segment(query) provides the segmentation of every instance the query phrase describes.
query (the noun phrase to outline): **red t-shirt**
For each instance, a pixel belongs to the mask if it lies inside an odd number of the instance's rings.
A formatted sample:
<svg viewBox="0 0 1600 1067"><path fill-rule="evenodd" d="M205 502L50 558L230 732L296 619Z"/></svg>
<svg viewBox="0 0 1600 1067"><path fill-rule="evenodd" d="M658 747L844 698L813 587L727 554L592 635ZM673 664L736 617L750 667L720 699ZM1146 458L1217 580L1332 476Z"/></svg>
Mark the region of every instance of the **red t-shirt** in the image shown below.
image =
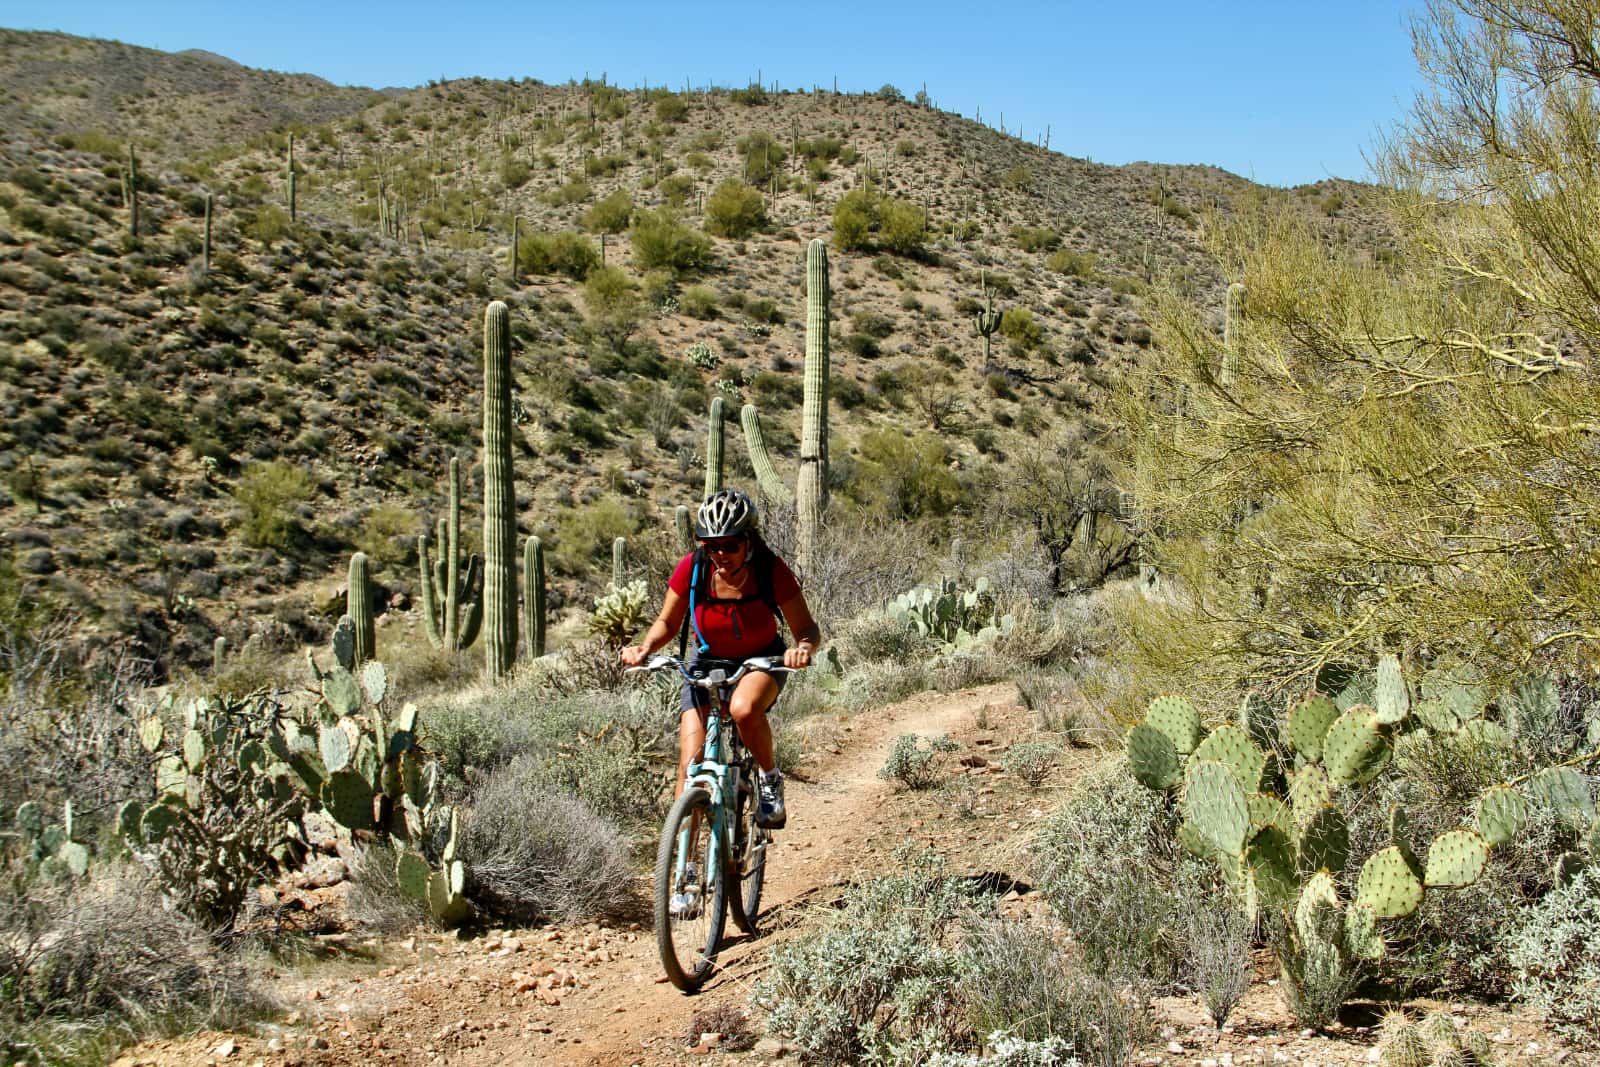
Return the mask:
<svg viewBox="0 0 1600 1067"><path fill-rule="evenodd" d="M775 642L778 635L777 617L759 595L759 585L754 573L746 573L746 600L711 599L709 590L712 583L708 575L702 575L702 583L708 592L694 596L695 617L691 629L696 625L711 649L709 655L721 658L738 659L760 654ZM774 600L780 605L786 604L800 592L798 580L783 560L774 555L772 561L772 588ZM694 553L682 558L669 579L668 587L682 598L689 595Z"/></svg>

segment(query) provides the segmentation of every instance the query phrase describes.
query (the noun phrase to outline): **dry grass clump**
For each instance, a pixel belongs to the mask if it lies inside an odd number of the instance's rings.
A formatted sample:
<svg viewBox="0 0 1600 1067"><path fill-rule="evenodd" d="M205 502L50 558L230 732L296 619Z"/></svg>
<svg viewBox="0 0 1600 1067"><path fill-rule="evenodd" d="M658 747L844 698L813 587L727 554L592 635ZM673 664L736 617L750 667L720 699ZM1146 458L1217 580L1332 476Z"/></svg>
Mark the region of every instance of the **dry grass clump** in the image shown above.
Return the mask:
<svg viewBox="0 0 1600 1067"><path fill-rule="evenodd" d="M169 905L144 877L127 867L97 865L90 881L51 885L30 879L22 869L7 870L0 910L0 1046L8 1061L77 1062L102 1057L128 1039L198 1027L227 1027L263 1013L272 1005L238 957L222 953L200 928Z"/></svg>
<svg viewBox="0 0 1600 1067"><path fill-rule="evenodd" d="M549 920L573 921L628 913L637 909L629 844L621 831L576 797L555 792L547 785L537 758L523 757L491 774L477 793L463 832L462 855L468 867L468 894L474 902L497 917L527 923Z"/></svg>

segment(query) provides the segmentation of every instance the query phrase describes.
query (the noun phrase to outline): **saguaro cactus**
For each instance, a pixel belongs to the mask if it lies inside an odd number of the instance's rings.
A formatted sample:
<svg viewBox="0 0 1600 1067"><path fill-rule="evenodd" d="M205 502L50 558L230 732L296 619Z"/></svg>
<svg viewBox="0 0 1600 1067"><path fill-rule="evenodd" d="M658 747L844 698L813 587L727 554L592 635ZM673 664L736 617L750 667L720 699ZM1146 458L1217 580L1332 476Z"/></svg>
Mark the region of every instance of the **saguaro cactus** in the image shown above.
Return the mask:
<svg viewBox="0 0 1600 1067"><path fill-rule="evenodd" d="M297 221L296 170L294 151L294 135L290 133L287 139L286 168L287 194L287 204L291 221Z"/></svg>
<svg viewBox="0 0 1600 1067"><path fill-rule="evenodd" d="M624 583L626 568L626 555L627 541L625 537L619 536L614 539L612 547L612 588L621 589Z"/></svg>
<svg viewBox="0 0 1600 1067"><path fill-rule="evenodd" d="M508 673L516 657L517 603L515 550L516 522L511 447L511 346L508 308L503 301L492 301L485 314L483 425L484 448L485 670L494 679Z"/></svg>
<svg viewBox="0 0 1600 1067"><path fill-rule="evenodd" d="M796 504L798 533L798 560L803 572L810 568L816 549L822 514L827 502L829 369L829 274L825 242L813 239L807 249L807 298L806 345L799 472L792 496L774 470L761 429L758 409L752 403L742 408L741 419L751 460L761 490L771 498Z"/></svg>
<svg viewBox="0 0 1600 1067"><path fill-rule="evenodd" d="M127 147L127 175L129 219L130 235L137 236L139 229L139 214L136 159L134 149L131 143Z"/></svg>
<svg viewBox="0 0 1600 1067"><path fill-rule="evenodd" d="M829 344L829 269L825 242L814 238L808 245L806 261L807 302L806 338L800 467L796 492L799 558L803 569L810 572L823 512L827 503L826 475L828 459Z"/></svg>
<svg viewBox="0 0 1600 1067"><path fill-rule="evenodd" d="M724 442L725 406L723 397L719 395L713 398L710 405L709 426L707 443L704 499L708 499L722 488L724 464Z"/></svg>
<svg viewBox="0 0 1600 1067"><path fill-rule="evenodd" d="M974 318L975 329L982 339L983 345L983 364L985 368L991 366L991 336L998 330L1003 316L1001 311L992 306L992 292L986 284L986 274L980 273L980 284L983 291L984 303L983 310L977 313Z"/></svg>
<svg viewBox="0 0 1600 1067"><path fill-rule="evenodd" d="M741 420L752 465L761 491L770 498L785 503L793 502L793 494L777 473L765 443L757 407L753 403L744 405L741 411Z"/></svg>
<svg viewBox="0 0 1600 1067"><path fill-rule="evenodd" d="M352 555L349 566L347 592L347 613L355 624L355 660L358 665L374 658L375 654L375 625L371 591L370 571L368 557L364 552L357 552Z"/></svg>
<svg viewBox="0 0 1600 1067"><path fill-rule="evenodd" d="M518 247L520 240L520 216L514 216L511 242L509 252L509 269L510 277L514 280L518 277L519 257Z"/></svg>
<svg viewBox="0 0 1600 1067"><path fill-rule="evenodd" d="M680 548L687 553L695 548L694 528L689 507L681 504L675 508L675 522Z"/></svg>
<svg viewBox="0 0 1600 1067"><path fill-rule="evenodd" d="M213 224L213 198L211 193L207 192L204 199L204 228L202 268L204 273L209 273L211 266L212 236Z"/></svg>
<svg viewBox="0 0 1600 1067"><path fill-rule="evenodd" d="M528 538L525 545L524 562L524 600L526 607L526 634L527 650L530 658L536 658L544 655L546 650L546 611L544 554L541 539L535 536Z"/></svg>
<svg viewBox="0 0 1600 1067"><path fill-rule="evenodd" d="M1237 373L1238 359L1238 347L1240 343L1239 326L1244 312L1247 290L1243 283L1235 282L1228 287L1226 298L1223 341L1224 349L1218 381L1224 391L1232 387Z"/></svg>
<svg viewBox="0 0 1600 1067"><path fill-rule="evenodd" d="M472 646L482 621L481 558L473 554L463 572L460 562L460 477L459 460L452 457L449 468L449 494L448 517L439 518L437 533L438 559L434 558L426 531L417 538L420 575L420 592L429 640L435 647L457 651Z"/></svg>

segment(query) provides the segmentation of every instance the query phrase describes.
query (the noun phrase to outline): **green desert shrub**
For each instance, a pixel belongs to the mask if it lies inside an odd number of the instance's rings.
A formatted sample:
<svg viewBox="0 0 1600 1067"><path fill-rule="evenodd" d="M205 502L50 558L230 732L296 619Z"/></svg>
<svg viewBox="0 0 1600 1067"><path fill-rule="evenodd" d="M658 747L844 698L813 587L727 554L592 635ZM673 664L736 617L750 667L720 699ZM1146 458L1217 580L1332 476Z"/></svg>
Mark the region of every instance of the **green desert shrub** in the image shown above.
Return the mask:
<svg viewBox="0 0 1600 1067"><path fill-rule="evenodd" d="M771 966L754 991L755 1000L769 1011L769 1030L793 1035L807 1059L824 1064L917 1063L936 1052L968 1043L959 1005L961 971L951 934L971 901L968 886L945 876L943 861L934 854L901 855L896 858L903 874L859 884L848 890L841 907L819 933L786 942L773 950Z"/></svg>
<svg viewBox="0 0 1600 1067"><path fill-rule="evenodd" d="M684 313L701 320L708 320L716 318L718 314L718 298L715 290L706 285L693 285L686 288L679 297L679 306Z"/></svg>
<svg viewBox="0 0 1600 1067"><path fill-rule="evenodd" d="M297 508L311 498L314 488L311 478L302 467L285 461L276 460L247 467L232 494L243 511L241 532L246 542L254 546L284 550L292 546L301 531Z"/></svg>
<svg viewBox="0 0 1600 1067"><path fill-rule="evenodd" d="M492 773L475 795L463 831L461 854L468 870L468 897L488 914L514 922L575 921L624 914L635 908L634 881L627 840L618 828L577 798L548 788L536 760L524 757Z"/></svg>
<svg viewBox="0 0 1600 1067"><path fill-rule="evenodd" d="M1030 252L1049 252L1058 249L1061 240L1059 234L1047 227L1033 227L1021 225L1011 227L1010 236L1020 249Z"/></svg>
<svg viewBox="0 0 1600 1067"><path fill-rule="evenodd" d="M1060 756L1060 749L1056 745L1040 741L1026 741L1011 745L1001 758L1001 769L1022 781L1031 789L1038 789L1049 776Z"/></svg>
<svg viewBox="0 0 1600 1067"><path fill-rule="evenodd" d="M563 231L554 233L534 233L523 237L518 246L518 259L523 268L531 273L541 275L562 275L580 281L600 264L599 251L591 240L576 232Z"/></svg>
<svg viewBox="0 0 1600 1067"><path fill-rule="evenodd" d="M581 219L582 228L592 233L618 234L626 231L630 223L634 207L633 201L626 189L619 188L593 204L584 213Z"/></svg>
<svg viewBox="0 0 1600 1067"><path fill-rule="evenodd" d="M970 916L964 925L958 962L966 1021L975 1034L988 1035L1000 1032L1028 1041L1043 1042L1055 1037L1065 1045L1058 1052L1080 1058L1084 1063L1118 1067L1129 1063L1136 1044L1151 1033L1150 1019L1140 1002L1125 1000L1111 983L1089 974L1073 964L1068 939L1058 924L1040 919L1012 919L994 915Z"/></svg>
<svg viewBox="0 0 1600 1067"><path fill-rule="evenodd" d="M943 769L943 756L958 750L958 744L944 735L927 739L915 734L904 734L896 738L885 763L878 773L879 778L899 783L904 788L915 790L930 788L938 783Z"/></svg>
<svg viewBox="0 0 1600 1067"><path fill-rule="evenodd" d="M1033 876L1059 918L1069 926L1088 970L1120 986L1168 988L1181 976L1187 950L1183 933L1190 902L1202 898L1212 880L1212 870L1183 850L1175 841L1175 819L1156 794L1137 784L1120 758L1088 775L1041 828L1031 851Z"/></svg>
<svg viewBox="0 0 1600 1067"><path fill-rule="evenodd" d="M684 223L669 209L664 208L656 211L639 210L635 214L629 233L636 266L644 270L665 269L680 274L702 269L709 261L711 252L710 243L703 233Z"/></svg>
<svg viewBox="0 0 1600 1067"><path fill-rule="evenodd" d="M766 224L765 198L758 190L736 179L728 179L717 186L705 202L706 230L717 236L732 238L744 237Z"/></svg>

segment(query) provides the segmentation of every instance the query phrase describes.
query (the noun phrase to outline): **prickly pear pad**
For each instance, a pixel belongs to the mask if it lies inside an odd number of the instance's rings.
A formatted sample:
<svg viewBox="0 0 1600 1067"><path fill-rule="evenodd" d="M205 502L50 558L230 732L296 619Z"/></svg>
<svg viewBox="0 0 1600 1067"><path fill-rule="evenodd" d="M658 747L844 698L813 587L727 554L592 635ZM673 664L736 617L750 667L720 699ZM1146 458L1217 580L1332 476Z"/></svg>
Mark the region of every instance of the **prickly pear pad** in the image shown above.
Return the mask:
<svg viewBox="0 0 1600 1067"><path fill-rule="evenodd" d="M1411 914L1420 905L1423 895L1423 886L1399 849L1392 846L1374 854L1364 864L1358 880L1357 900L1371 908L1376 917L1391 918Z"/></svg>
<svg viewBox="0 0 1600 1067"><path fill-rule="evenodd" d="M1192 752L1200 740L1201 722L1199 713L1186 698L1176 695L1166 695L1153 699L1147 710L1146 722L1166 734L1179 754L1186 755Z"/></svg>
<svg viewBox="0 0 1600 1067"><path fill-rule="evenodd" d="M1193 765L1188 775L1182 803L1185 816L1204 839L1229 856L1240 856L1249 826L1248 804L1231 771L1220 763L1207 761Z"/></svg>
<svg viewBox="0 0 1600 1067"><path fill-rule="evenodd" d="M1311 761L1319 761L1322 757L1324 738L1331 725L1339 717L1339 711L1332 699L1320 694L1312 694L1293 706L1289 711L1286 721L1287 739L1297 753Z"/></svg>
<svg viewBox="0 0 1600 1067"><path fill-rule="evenodd" d="M1242 790L1249 793L1259 789L1267 758L1251 741L1246 733L1237 726L1225 724L1212 731L1195 749L1191 757L1194 762L1210 760L1222 763L1233 773Z"/></svg>
<svg viewBox="0 0 1600 1067"><path fill-rule="evenodd" d="M1331 802L1332 788L1325 771L1320 764L1310 763L1294 772L1289 791L1289 805L1296 828L1302 827Z"/></svg>
<svg viewBox="0 0 1600 1067"><path fill-rule="evenodd" d="M1459 829L1444 833L1434 840L1428 854L1424 885L1431 887L1457 888L1472 884L1481 874L1487 861L1489 845L1475 830Z"/></svg>
<svg viewBox="0 0 1600 1067"><path fill-rule="evenodd" d="M1332 782L1340 785L1363 784L1375 776L1389 759L1390 749L1376 712L1365 705L1356 705L1345 712L1329 727L1323 746L1324 763Z"/></svg>
<svg viewBox="0 0 1600 1067"><path fill-rule="evenodd" d="M1502 844L1517 836L1525 823L1526 805L1521 796L1515 789L1503 785L1489 788L1480 797L1477 807L1477 823L1479 831L1490 845Z"/></svg>
<svg viewBox="0 0 1600 1067"><path fill-rule="evenodd" d="M1374 698L1375 708L1380 722L1391 725L1402 721L1407 715L1410 704L1409 695L1401 670L1398 658L1391 654L1381 657L1378 666Z"/></svg>
<svg viewBox="0 0 1600 1067"><path fill-rule="evenodd" d="M1179 769L1179 757L1168 735L1151 725L1141 722L1132 727L1127 739L1126 748L1133 776L1145 787L1157 791L1164 791L1176 783Z"/></svg>

